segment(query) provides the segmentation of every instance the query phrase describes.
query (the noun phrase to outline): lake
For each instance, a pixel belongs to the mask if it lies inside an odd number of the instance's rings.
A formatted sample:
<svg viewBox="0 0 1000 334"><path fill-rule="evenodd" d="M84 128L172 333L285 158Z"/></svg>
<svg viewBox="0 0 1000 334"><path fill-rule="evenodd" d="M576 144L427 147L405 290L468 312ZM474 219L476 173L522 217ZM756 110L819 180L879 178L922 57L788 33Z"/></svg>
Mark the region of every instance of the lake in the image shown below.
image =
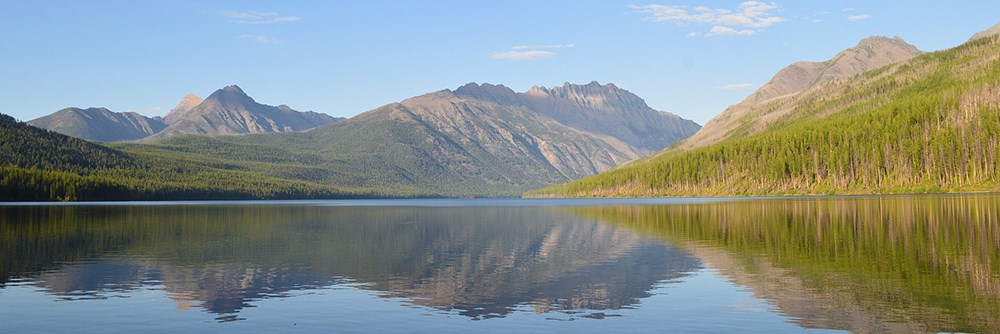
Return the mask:
<svg viewBox="0 0 1000 334"><path fill-rule="evenodd" d="M22 205L0 204L0 332L264 332L412 333L467 332L762 332L843 331L866 332L1000 332L1000 195L943 195L866 197L537 200L532 199L114 203Z"/></svg>

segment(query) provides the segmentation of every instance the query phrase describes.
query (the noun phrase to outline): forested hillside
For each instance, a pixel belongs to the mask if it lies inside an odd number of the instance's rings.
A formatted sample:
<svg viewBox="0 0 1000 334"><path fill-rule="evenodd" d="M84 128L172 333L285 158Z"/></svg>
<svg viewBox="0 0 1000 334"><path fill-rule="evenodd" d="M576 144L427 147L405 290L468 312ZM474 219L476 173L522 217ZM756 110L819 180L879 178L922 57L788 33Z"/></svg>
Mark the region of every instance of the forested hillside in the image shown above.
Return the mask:
<svg viewBox="0 0 1000 334"><path fill-rule="evenodd" d="M852 77L813 87L794 97L767 102L752 113L758 120L776 110L787 110L779 117L768 118L764 129L751 135L734 138L688 151L675 151L596 176L532 192L530 196L621 196L893 193L968 191L997 191L1000 171L1000 38L995 35L974 40L955 48L927 54Z"/></svg>
<svg viewBox="0 0 1000 334"><path fill-rule="evenodd" d="M898 37L873 36L861 40L858 44L840 52L830 59L822 62L803 61L794 63L777 72L771 80L742 101L729 107L706 123L704 127L680 145L680 149L690 149L709 145L736 136L751 134L761 130L773 119L781 118L790 109L786 105L781 108L765 107L775 100L789 100L810 88L838 80L846 79L864 72L913 58L924 53Z"/></svg>
<svg viewBox="0 0 1000 334"><path fill-rule="evenodd" d="M209 161L192 161L151 154L131 154L18 122L10 116L0 114L0 201L97 200L229 199L324 198L351 196L378 196L300 181L283 180L243 169L233 169L225 165L214 165Z"/></svg>

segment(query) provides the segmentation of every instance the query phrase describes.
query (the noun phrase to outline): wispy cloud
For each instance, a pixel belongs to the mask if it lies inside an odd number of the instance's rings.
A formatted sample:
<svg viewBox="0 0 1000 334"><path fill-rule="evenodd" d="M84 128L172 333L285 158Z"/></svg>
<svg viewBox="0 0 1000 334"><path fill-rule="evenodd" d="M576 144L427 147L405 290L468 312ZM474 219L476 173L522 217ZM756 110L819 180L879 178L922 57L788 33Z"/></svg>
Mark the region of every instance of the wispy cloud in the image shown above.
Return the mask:
<svg viewBox="0 0 1000 334"><path fill-rule="evenodd" d="M848 8L843 8L842 11L845 12L850 12L855 10L855 8L851 7L846 7Z"/></svg>
<svg viewBox="0 0 1000 334"><path fill-rule="evenodd" d="M490 56L491 59L502 60L531 60L551 57L556 55L556 53L547 50L573 48L577 46L574 44L545 44L543 45L519 45L511 47L510 50L505 51L495 52Z"/></svg>
<svg viewBox="0 0 1000 334"><path fill-rule="evenodd" d="M867 20L872 18L872 15L866 14L862 15L856 15L848 16L847 19L851 21L858 21Z"/></svg>
<svg viewBox="0 0 1000 334"><path fill-rule="evenodd" d="M511 47L512 50L539 49L555 49L568 48L572 48L576 46L575 44L550 44L548 45L520 45Z"/></svg>
<svg viewBox="0 0 1000 334"><path fill-rule="evenodd" d="M494 52L490 57L491 59L504 60L529 60L545 58L551 57L555 55L555 53L550 51L536 50L524 51L520 51L510 50L512 51Z"/></svg>
<svg viewBox="0 0 1000 334"><path fill-rule="evenodd" d="M269 24L289 22L294 22L300 19L298 16L282 15L276 12L264 12L242 11L225 11L221 14L229 18L230 22L242 24Z"/></svg>
<svg viewBox="0 0 1000 334"><path fill-rule="evenodd" d="M769 27L788 20L770 13L780 8L777 4L755 1L744 1L736 9L720 8L710 8L702 6L692 7L685 6L653 4L641 6L633 5L627 7L646 15L646 19L655 22L673 23L679 26L696 25L711 25L712 27L706 36L742 35L751 35L761 32L763 28Z"/></svg>
<svg viewBox="0 0 1000 334"><path fill-rule="evenodd" d="M731 84L727 84L719 86L714 87L720 89L732 91L741 91L750 89L754 87L755 85L751 83L735 83Z"/></svg>
<svg viewBox="0 0 1000 334"><path fill-rule="evenodd" d="M246 34L239 36L239 39L247 40L255 42L261 44L279 44L283 41L275 37L259 35L252 35Z"/></svg>

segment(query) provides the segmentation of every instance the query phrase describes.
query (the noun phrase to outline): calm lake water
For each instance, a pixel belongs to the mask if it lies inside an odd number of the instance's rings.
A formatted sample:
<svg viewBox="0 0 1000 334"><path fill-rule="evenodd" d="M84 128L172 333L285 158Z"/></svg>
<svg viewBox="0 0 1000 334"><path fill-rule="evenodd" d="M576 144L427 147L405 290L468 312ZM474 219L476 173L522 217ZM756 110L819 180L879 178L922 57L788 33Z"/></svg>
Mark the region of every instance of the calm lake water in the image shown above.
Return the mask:
<svg viewBox="0 0 1000 334"><path fill-rule="evenodd" d="M520 200L425 200L97 204L0 206L0 332L182 332L186 331L411 333L416 332L794 332L821 330L867 332L1000 332L1000 196L909 196L757 199Z"/></svg>

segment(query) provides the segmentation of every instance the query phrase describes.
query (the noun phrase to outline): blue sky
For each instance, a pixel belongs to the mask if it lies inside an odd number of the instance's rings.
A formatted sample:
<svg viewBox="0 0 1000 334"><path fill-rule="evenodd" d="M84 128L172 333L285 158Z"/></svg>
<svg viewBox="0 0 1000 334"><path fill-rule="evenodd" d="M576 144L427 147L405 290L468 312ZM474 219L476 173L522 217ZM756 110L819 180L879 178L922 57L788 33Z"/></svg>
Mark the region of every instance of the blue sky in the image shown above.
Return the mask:
<svg viewBox="0 0 1000 334"><path fill-rule="evenodd" d="M924 51L946 49L966 41L971 35L1000 22L1000 1L985 1L589 1L92 1L6 1L0 11L0 111L26 121L66 107L103 106L115 111L136 111L150 116L166 114L187 92L204 97L225 85L238 84L259 102L348 117L402 99L471 82L502 84L523 92L533 85L552 86L570 83L611 82L644 98L650 106L703 123L769 80L776 71L797 60L823 60L871 35L900 36Z"/></svg>

